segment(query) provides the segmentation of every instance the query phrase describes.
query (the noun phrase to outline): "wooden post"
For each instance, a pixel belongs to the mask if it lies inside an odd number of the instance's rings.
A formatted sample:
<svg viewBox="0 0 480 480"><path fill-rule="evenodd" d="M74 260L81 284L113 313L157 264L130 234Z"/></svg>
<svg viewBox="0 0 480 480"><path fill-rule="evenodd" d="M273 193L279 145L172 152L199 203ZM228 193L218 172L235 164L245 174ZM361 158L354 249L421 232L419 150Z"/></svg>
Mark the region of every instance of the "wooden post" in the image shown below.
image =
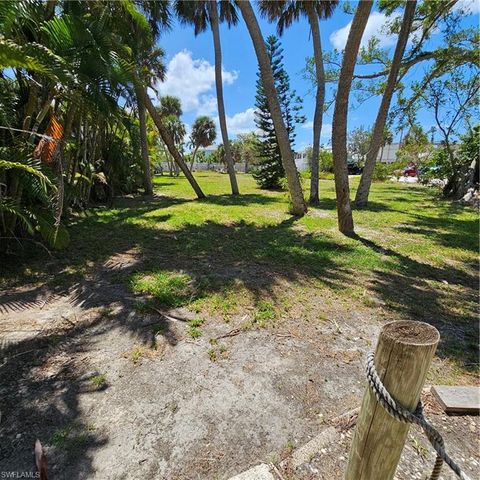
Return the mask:
<svg viewBox="0 0 480 480"><path fill-rule="evenodd" d="M436 328L426 323L413 321L400 321L386 324L380 333L375 356L375 365L378 375L391 396L403 406L413 411L418 404L428 369L436 349L440 336ZM409 430L409 425L398 421L391 417L377 401L369 386L367 386L358 418L349 457L345 480L392 480Z"/></svg>

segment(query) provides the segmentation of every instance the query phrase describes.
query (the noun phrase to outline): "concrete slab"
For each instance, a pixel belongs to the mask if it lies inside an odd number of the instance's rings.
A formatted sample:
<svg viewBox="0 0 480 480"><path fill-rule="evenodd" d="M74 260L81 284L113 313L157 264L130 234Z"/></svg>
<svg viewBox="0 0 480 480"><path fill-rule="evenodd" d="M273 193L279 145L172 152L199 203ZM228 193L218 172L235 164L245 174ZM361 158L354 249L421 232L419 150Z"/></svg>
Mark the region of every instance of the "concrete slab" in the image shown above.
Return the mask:
<svg viewBox="0 0 480 480"><path fill-rule="evenodd" d="M291 467L295 469L305 463L310 462L313 456L317 454L325 447L336 440L339 434L334 427L329 427L322 432L306 444L293 452L290 462Z"/></svg>

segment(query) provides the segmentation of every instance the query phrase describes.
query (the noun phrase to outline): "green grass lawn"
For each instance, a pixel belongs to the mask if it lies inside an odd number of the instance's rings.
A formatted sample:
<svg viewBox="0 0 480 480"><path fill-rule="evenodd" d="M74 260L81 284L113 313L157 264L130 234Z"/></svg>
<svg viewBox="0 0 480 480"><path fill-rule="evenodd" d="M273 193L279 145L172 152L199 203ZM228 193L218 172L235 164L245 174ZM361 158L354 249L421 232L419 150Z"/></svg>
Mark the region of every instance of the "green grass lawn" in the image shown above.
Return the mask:
<svg viewBox="0 0 480 480"><path fill-rule="evenodd" d="M358 238L347 238L337 231L333 180L322 180L320 186L321 204L299 220L288 215L288 199L285 192L270 192L259 190L250 175L239 174L240 197L229 196L228 175L212 173L195 173L208 198L197 201L184 177L156 176L155 181L156 198L147 200L140 197L115 198L114 209L100 208L74 218L70 228L72 243L67 250L46 255L42 249L24 251L23 257L7 258L5 287L30 281L47 283L53 288L66 288L87 277L101 265L120 263L127 257L135 259L134 265L115 274L114 281L147 298L137 308L186 306L203 316L228 320L245 311L253 311L251 326L268 326L288 318L322 318L335 309L376 314L381 310L385 319L407 318L432 322L441 332L443 340L438 353L461 374L476 369L478 342L477 318L478 214L472 208L439 200L433 190L412 184L374 183L369 208L353 212ZM358 180L352 179L353 195Z"/></svg>

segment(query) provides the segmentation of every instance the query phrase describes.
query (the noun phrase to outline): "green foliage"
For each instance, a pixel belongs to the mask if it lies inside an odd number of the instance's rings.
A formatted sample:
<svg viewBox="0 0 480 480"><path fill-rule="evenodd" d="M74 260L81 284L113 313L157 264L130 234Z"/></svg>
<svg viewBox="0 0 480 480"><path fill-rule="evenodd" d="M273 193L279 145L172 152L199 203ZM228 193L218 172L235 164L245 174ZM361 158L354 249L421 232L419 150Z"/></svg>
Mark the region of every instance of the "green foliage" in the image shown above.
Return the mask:
<svg viewBox="0 0 480 480"><path fill-rule="evenodd" d="M320 172L329 173L333 173L333 156L331 151L321 148L319 154ZM306 150L307 159L308 165L308 172L312 171L311 170L312 148L310 145ZM307 175L309 179L311 174L304 172L300 174L303 176Z"/></svg>
<svg viewBox="0 0 480 480"><path fill-rule="evenodd" d="M379 162L376 162L373 173L372 180L375 181L384 181L388 179L392 174L392 171L387 164Z"/></svg>
<svg viewBox="0 0 480 480"><path fill-rule="evenodd" d="M35 217L37 222L37 228L45 242L54 249L59 250L66 248L70 242L70 236L68 231L64 225L57 223L53 215L49 211L41 213L35 213Z"/></svg>
<svg viewBox="0 0 480 480"><path fill-rule="evenodd" d="M361 126L354 129L349 133L347 147L349 156L356 164L363 165L370 147L370 143L372 134L371 130L367 129L363 126Z"/></svg>
<svg viewBox="0 0 480 480"><path fill-rule="evenodd" d="M285 175L282 163L280 151L271 116L267 97L262 84L260 72L258 74L256 99L255 124L261 132L257 146L257 154L259 161L253 173L255 179L261 188L268 189L280 189L282 184L281 180ZM305 122L306 118L300 113L302 106L302 100L290 86L289 77L283 66L283 50L277 37L271 35L266 40L267 53L270 59L276 88L285 124L289 135L290 143L293 144L295 139L295 126Z"/></svg>
<svg viewBox="0 0 480 480"><path fill-rule="evenodd" d="M432 151L433 148L426 134L421 126L415 124L410 129L405 137L401 146L397 153L397 160L404 162L405 164L412 163L418 165L427 160Z"/></svg>
<svg viewBox="0 0 480 480"><path fill-rule="evenodd" d="M453 164L448 150L444 147L437 148L426 160L422 162L422 167L420 170L420 181L425 184L429 184L435 180L444 180L447 184L462 173L467 168L473 163L480 164L480 127L478 124L461 137L461 142L457 152L455 152Z"/></svg>
<svg viewBox="0 0 480 480"><path fill-rule="evenodd" d="M333 156L332 152L321 148L319 156L320 164L320 171L323 172L329 173L333 173Z"/></svg>
<svg viewBox="0 0 480 480"><path fill-rule="evenodd" d="M34 2L20 0L0 3L0 70L15 69L15 74L0 75L0 124L11 129L0 131L0 182L2 186L0 235L18 239L28 235L38 235L52 248L64 248L68 241L68 233L61 221L65 223L72 209L85 209L91 201L110 201L114 192L118 194L135 192L143 183L138 128L135 112L129 111L135 96L132 88L134 73L148 84L152 75L161 79L164 72L162 60L163 51L154 44L159 27L168 23L164 2L144 2L141 9L138 2L127 0L120 2ZM53 131L61 139L52 156L42 152L40 141L47 147ZM33 158L34 150L39 158Z"/></svg>
<svg viewBox="0 0 480 480"><path fill-rule="evenodd" d="M480 125L476 125L476 126L469 130L465 135L461 137L462 142L460 148L460 159L461 163L465 165L474 162L480 163Z"/></svg>

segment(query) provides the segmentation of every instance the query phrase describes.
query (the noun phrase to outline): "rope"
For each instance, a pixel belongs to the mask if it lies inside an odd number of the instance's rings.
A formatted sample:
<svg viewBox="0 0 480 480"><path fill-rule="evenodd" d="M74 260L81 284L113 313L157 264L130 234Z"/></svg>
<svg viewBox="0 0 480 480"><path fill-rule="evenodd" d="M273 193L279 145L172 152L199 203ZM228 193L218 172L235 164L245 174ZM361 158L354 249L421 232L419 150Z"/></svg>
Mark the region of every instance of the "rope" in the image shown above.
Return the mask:
<svg viewBox="0 0 480 480"><path fill-rule="evenodd" d="M460 468L456 462L452 460L445 450L444 440L441 435L426 419L423 415L423 407L420 400L415 411L411 412L395 401L391 396L381 381L375 368L374 361L374 352L367 355L366 371L368 382L377 400L388 413L399 422L406 423L412 423L421 427L437 454L435 464L429 480L438 480L440 475L443 462L445 462L461 480L471 480Z"/></svg>

